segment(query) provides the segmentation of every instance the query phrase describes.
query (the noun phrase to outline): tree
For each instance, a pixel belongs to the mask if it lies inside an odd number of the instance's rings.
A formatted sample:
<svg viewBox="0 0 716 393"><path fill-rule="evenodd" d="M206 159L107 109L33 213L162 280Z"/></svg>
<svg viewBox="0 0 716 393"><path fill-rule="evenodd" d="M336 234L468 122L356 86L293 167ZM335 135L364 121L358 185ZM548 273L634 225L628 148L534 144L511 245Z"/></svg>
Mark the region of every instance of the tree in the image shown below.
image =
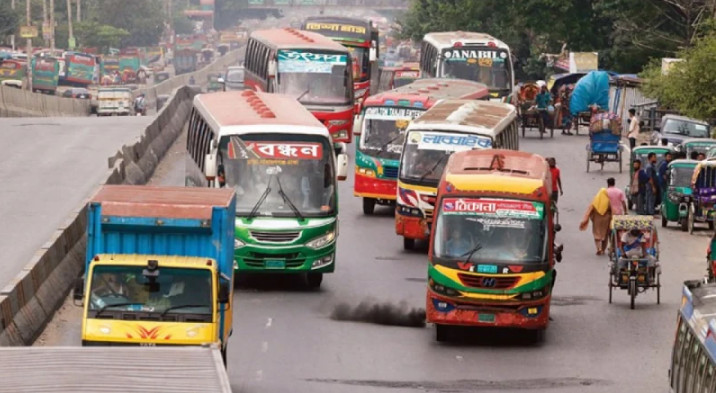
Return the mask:
<svg viewBox="0 0 716 393"><path fill-rule="evenodd" d="M0 38L2 38L16 33L18 29L20 17L18 10L12 10L9 2L2 2L0 5Z"/></svg>
<svg viewBox="0 0 716 393"><path fill-rule="evenodd" d="M123 0L120 2L112 0L97 0L96 14L91 18L100 24L111 26L127 31L130 34L122 39L120 45L123 46L151 46L157 44L164 28L165 16L162 7L162 0Z"/></svg>
<svg viewBox="0 0 716 393"><path fill-rule="evenodd" d="M712 34L704 38L699 39L693 47L680 52L679 57L685 60L672 66L667 75L663 75L661 71L661 63L653 60L641 75L646 81L642 89L646 95L658 99L661 104L678 110L688 116L704 120L716 118L716 97L713 93L716 89L716 74L713 70L716 63L716 34Z"/></svg>
<svg viewBox="0 0 716 393"><path fill-rule="evenodd" d="M94 21L85 21L74 24L75 29L74 33L80 46L85 47L94 47L98 48L102 51L106 51L110 47L118 47L123 39L130 35L128 31L108 25L102 25Z"/></svg>

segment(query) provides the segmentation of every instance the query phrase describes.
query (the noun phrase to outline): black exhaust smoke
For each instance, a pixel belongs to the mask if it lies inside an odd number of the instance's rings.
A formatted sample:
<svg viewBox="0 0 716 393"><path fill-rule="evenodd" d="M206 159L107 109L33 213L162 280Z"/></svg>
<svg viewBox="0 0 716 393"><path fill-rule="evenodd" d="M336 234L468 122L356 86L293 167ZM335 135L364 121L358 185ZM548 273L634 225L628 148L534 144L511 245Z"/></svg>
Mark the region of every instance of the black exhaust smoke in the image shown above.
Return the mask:
<svg viewBox="0 0 716 393"><path fill-rule="evenodd" d="M331 315L331 319L338 321L349 321L370 323L389 326L416 327L424 327L426 314L424 309L420 308L415 308L408 306L407 302L402 302L395 304L386 302L380 303L373 300L365 300L356 306L352 306L346 303L341 303L336 305Z"/></svg>

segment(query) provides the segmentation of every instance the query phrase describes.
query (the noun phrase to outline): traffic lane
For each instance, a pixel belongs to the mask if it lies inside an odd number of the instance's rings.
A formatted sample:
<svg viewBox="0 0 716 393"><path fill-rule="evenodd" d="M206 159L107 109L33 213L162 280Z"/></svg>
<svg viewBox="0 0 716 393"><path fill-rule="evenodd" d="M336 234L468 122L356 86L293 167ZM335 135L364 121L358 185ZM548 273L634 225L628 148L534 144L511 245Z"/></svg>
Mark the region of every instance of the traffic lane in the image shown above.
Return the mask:
<svg viewBox="0 0 716 393"><path fill-rule="evenodd" d="M103 179L107 172L107 160L122 144L131 143L152 120L147 117L123 117L110 120L101 118L3 118L0 134L0 185L0 253L5 261L0 266L0 281L3 285L13 278L28 262L34 253L68 217L69 213L80 205Z"/></svg>

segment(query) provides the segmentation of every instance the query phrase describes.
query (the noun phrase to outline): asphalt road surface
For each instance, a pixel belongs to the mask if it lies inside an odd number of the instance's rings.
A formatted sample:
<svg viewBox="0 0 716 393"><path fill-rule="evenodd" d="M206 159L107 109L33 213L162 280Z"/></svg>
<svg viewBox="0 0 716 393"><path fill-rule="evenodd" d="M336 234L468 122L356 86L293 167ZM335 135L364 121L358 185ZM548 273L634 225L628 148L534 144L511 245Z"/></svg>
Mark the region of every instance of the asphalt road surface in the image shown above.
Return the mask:
<svg viewBox="0 0 716 393"><path fill-rule="evenodd" d="M462 332L449 343L436 343L434 326L411 328L332 320L330 316L340 304L357 305L363 301L400 305L402 310L425 307L426 251L403 252L401 240L394 233L393 218L388 208L379 209L376 216L363 217L360 200L353 197L351 179L340 187L340 233L336 274L325 276L320 292L304 291L297 279L287 278L257 281L252 287L237 290L234 333L229 345L228 372L235 392L474 392L668 392L667 374L682 281L703 276L708 233L705 229L691 236L672 227L661 230L662 302L657 306L655 291L638 295L636 310L630 310L626 291L615 291L613 304L607 304L608 257L596 255L590 231L580 232L577 225L597 189L605 185L606 177L615 176L620 187L626 185L628 160L624 162L625 174L619 174L616 164L606 164L603 172L585 172L585 147L587 136L557 136L539 141L534 130L521 140L521 149L557 158L566 192L560 203L562 229L557 240L565 244L564 261L557 266L559 272L552 303L552 320L541 345L521 338L519 332L474 330ZM80 309L67 303L49 326L37 345L79 345ZM155 184L181 184L182 142L177 143L156 174Z"/></svg>
<svg viewBox="0 0 716 393"><path fill-rule="evenodd" d="M107 159L124 144L131 143L151 121L151 117L126 117L122 118L5 118L0 121L0 235L0 251L3 261L0 265L0 285L4 286L29 262L32 256L50 237L57 227L70 217L72 211L78 208L103 179L108 170Z"/></svg>

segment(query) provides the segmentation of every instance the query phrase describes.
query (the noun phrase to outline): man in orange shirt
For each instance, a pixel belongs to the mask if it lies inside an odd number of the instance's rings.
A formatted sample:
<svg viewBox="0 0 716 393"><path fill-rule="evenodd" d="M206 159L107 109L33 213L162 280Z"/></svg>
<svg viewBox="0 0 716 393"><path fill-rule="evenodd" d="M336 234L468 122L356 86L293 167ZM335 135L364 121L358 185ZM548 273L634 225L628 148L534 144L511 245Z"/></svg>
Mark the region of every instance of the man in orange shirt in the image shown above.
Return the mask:
<svg viewBox="0 0 716 393"><path fill-rule="evenodd" d="M549 165L551 174L552 182L552 198L555 203L558 201L558 196L563 194L563 190L561 181L560 170L556 166L556 159L553 157L548 157L547 161Z"/></svg>

